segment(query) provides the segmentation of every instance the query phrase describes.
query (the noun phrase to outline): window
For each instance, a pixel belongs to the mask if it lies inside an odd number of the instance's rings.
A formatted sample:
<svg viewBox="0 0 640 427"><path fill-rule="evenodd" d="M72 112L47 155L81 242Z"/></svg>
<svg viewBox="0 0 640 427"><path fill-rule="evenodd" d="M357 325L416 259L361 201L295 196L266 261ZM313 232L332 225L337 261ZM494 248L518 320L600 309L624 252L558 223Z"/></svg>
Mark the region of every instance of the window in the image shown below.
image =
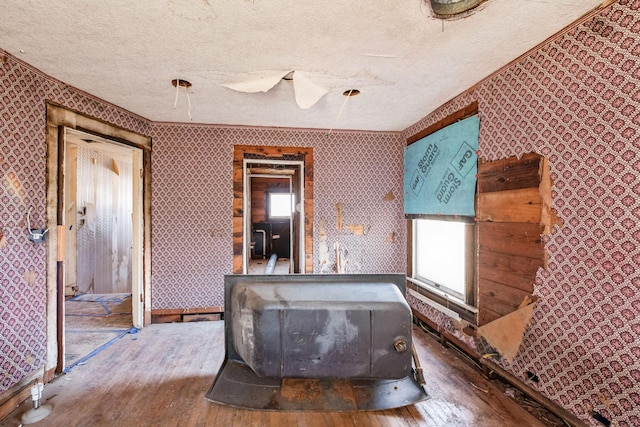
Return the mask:
<svg viewBox="0 0 640 427"><path fill-rule="evenodd" d="M413 219L413 261L412 276L413 282L425 288L454 298L465 305L474 305L473 291L474 287L474 243L473 224L459 221L449 221L425 219Z"/></svg>
<svg viewBox="0 0 640 427"><path fill-rule="evenodd" d="M269 218L290 218L292 213L295 208L295 195L287 193L269 193Z"/></svg>

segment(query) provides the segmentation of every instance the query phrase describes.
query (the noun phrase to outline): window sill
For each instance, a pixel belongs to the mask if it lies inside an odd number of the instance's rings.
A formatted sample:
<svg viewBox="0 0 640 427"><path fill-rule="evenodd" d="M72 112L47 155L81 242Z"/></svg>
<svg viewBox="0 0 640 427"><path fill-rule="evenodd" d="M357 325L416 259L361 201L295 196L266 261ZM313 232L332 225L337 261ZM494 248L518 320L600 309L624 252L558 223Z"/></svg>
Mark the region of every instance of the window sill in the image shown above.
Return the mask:
<svg viewBox="0 0 640 427"><path fill-rule="evenodd" d="M406 278L409 283L408 292L413 291L413 296L452 317L458 317L467 321L475 325L478 309L465 303L461 300L450 295L421 281L408 277Z"/></svg>

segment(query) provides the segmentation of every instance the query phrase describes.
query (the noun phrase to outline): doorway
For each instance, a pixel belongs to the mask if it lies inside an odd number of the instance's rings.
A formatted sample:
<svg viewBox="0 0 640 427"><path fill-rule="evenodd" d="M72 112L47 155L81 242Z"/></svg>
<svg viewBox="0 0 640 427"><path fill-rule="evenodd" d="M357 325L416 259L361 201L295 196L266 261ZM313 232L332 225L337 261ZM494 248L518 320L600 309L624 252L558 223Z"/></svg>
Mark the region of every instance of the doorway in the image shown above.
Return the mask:
<svg viewBox="0 0 640 427"><path fill-rule="evenodd" d="M304 215L304 163L300 161L261 161L245 160L244 170L245 174L244 212L245 234L244 241L245 251L244 274L292 274L301 272L301 260L304 260L304 230L300 225Z"/></svg>
<svg viewBox="0 0 640 427"><path fill-rule="evenodd" d="M132 296L134 292L134 263L140 263L140 249L134 246L133 231L141 232L140 224L142 200L140 177L132 172L142 170L141 149L124 145L111 140L77 130L64 128L64 154L63 158L64 180L65 273L64 278L64 363L67 370L91 357L94 353L130 332L134 324L140 325L142 321L134 319Z"/></svg>
<svg viewBox="0 0 640 427"><path fill-rule="evenodd" d="M46 316L47 332L47 346L44 381L49 381L66 369L65 354L65 303L74 282L67 275L77 274L78 257L77 248L68 248L76 239L68 236L69 231L79 231L83 224L92 231L87 220L94 220L95 208L90 201L79 208L76 201L69 201L66 197L74 192L67 175L74 167L65 160L74 156L67 152L67 139L72 140L74 136L96 142L82 141L95 146L105 143L110 145L111 151L119 150L114 163L113 159L107 162L106 170L110 170L111 182L118 181L124 174L131 174L131 185L130 192L133 205L127 219L130 223L130 242L118 236L108 240L109 244L119 241L130 245L130 267L121 257L107 258L112 264L119 268L117 276L123 279L115 290L126 288L124 293L131 294L128 303L132 306L126 316L128 324L140 329L151 320L150 301L151 272L150 268L151 256L150 248L151 226L150 202L151 198L151 138L69 109L47 100L47 127L46 131L47 165L46 215L48 232L45 239L47 268L47 312ZM120 302L103 300L93 301L112 314L122 310L113 306ZM97 280L91 285L90 279L88 284L76 285L78 294L88 289L97 290ZM122 153L130 158L130 167L118 157ZM76 222L68 225L69 215L76 218ZM119 221L124 222L124 214Z"/></svg>
<svg viewBox="0 0 640 427"><path fill-rule="evenodd" d="M313 149L306 147L279 147L234 145L233 162L233 274L248 274L251 256L262 250L262 243L258 244L253 232L261 230L259 222L252 217L253 204L257 209L258 197L253 197L251 188L254 180L265 180L265 190L270 180L280 180L280 188L272 192L292 194L295 199L295 208L291 220L265 221L275 223L279 230L285 230L293 238L288 242L282 238L282 233L277 231L275 235L280 246L288 246L288 271L295 273L312 273L313 266ZM273 244L273 223L271 231ZM267 197L264 190L262 197Z"/></svg>

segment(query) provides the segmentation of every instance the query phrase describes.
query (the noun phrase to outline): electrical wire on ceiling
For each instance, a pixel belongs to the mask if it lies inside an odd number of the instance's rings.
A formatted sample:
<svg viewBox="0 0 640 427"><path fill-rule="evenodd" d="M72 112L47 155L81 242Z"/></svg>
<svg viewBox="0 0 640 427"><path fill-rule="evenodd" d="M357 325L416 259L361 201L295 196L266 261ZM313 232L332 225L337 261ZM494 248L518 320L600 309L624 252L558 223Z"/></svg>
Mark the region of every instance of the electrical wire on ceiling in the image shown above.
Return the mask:
<svg viewBox="0 0 640 427"><path fill-rule="evenodd" d="M333 124L329 130L328 134L331 134L337 123L342 114L347 102L350 97L357 95L361 92L360 91L356 89L350 89L342 93L345 97L345 99L343 103Z"/></svg>
<svg viewBox="0 0 640 427"><path fill-rule="evenodd" d="M177 106L179 95L179 91L180 87L184 87L186 93L188 104L188 109L187 111L189 119L192 121L192 117L191 110L192 108L190 99L189 88L192 84L188 81L180 79L172 79L172 85L176 87L176 91L173 109L175 110Z"/></svg>

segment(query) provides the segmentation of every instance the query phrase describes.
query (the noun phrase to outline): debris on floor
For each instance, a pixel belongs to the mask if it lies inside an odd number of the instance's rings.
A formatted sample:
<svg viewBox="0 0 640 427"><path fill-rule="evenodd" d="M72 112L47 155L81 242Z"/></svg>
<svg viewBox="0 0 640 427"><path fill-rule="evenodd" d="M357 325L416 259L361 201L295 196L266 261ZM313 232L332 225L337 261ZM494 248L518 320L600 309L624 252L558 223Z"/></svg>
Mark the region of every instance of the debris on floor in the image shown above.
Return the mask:
<svg viewBox="0 0 640 427"><path fill-rule="evenodd" d="M507 396L548 427L566 427L567 425L562 419L535 401L530 398L520 390L510 385L499 378L494 378L489 381Z"/></svg>

